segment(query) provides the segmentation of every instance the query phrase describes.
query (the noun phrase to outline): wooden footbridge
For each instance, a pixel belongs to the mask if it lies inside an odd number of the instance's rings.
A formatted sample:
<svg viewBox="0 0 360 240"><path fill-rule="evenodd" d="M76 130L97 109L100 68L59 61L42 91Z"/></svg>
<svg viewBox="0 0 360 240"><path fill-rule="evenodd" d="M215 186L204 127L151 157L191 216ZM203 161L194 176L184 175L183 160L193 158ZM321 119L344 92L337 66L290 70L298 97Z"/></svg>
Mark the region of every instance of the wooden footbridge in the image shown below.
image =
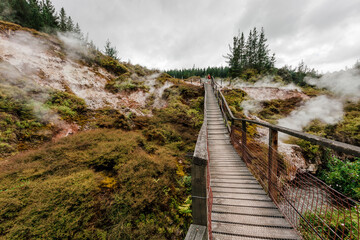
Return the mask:
<svg viewBox="0 0 360 240"><path fill-rule="evenodd" d="M242 119L236 119L232 114L223 95L214 81L210 83L205 83L204 123L200 132L194 155L192 167L192 200L193 221L185 240L198 239L242 239L246 240L261 239L359 239L359 223L344 227L344 222L339 221L340 218L353 217L358 214L355 220L359 221L359 209L352 213L344 211L328 218L337 220L339 226L334 227L318 212L319 208L334 212L338 209L349 209L360 204L340 194L307 172L296 172L288 184L283 174L289 174L287 170L289 163L280 162L281 157L277 153L277 131L307 140L320 145L360 157L360 148L355 146L337 142L265 123ZM269 128L269 145L265 159L261 159L252 152L246 138L246 123L256 124ZM241 121L241 126L237 128L236 120Z"/></svg>

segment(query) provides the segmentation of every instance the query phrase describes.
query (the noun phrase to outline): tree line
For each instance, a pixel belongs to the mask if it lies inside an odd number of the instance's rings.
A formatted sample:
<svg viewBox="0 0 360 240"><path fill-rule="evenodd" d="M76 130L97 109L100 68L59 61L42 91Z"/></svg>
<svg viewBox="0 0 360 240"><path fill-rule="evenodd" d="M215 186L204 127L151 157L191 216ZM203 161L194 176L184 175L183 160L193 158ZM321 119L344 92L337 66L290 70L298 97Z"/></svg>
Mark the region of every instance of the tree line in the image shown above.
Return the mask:
<svg viewBox="0 0 360 240"><path fill-rule="evenodd" d="M75 24L72 19L70 15L68 17L63 7L58 14L56 11L54 6L50 0L2 0L0 4L0 16L1 20L13 22L22 26L34 29L40 31L44 32L51 33L58 31L65 32L73 32L78 34L82 34L78 23Z"/></svg>
<svg viewBox="0 0 360 240"><path fill-rule="evenodd" d="M92 49L98 50L94 43L91 40L90 43L87 35L85 38L78 23L74 23L73 19L68 15L62 7L58 14L51 0L1 0L0 5L0 20L12 22L21 25L21 26L31 28L42 32L51 33L61 32L66 33L74 33L75 37L82 41ZM110 40L106 41L104 54L118 60L116 47L111 44Z"/></svg>
<svg viewBox="0 0 360 240"><path fill-rule="evenodd" d="M177 78L181 78L185 79L190 77L193 76L197 76L204 77L208 75L206 74L209 74L214 77L219 77L224 78L228 76L229 68L230 67L214 67L200 68L196 68L194 67L190 69L174 69L166 71L166 73L167 73L173 77Z"/></svg>
<svg viewBox="0 0 360 240"><path fill-rule="evenodd" d="M254 69L259 73L263 73L270 72L274 68L275 60L275 54L271 54L267 44L267 40L263 27L259 33L255 26L249 33L249 34L246 40L243 32L238 36L234 36L232 45L229 45L230 52L225 56L229 65L229 76L233 78L238 77L245 71L248 69Z"/></svg>

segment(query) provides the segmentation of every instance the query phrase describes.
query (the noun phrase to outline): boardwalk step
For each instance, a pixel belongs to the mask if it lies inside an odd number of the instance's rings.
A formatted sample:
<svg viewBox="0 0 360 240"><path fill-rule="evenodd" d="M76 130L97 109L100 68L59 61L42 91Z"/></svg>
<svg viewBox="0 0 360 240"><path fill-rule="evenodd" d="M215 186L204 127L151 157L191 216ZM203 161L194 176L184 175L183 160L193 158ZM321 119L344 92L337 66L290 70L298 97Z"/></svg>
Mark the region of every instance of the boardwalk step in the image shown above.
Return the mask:
<svg viewBox="0 0 360 240"><path fill-rule="evenodd" d="M224 223L216 222L212 222L212 230L214 234L218 234L229 235L240 237L247 237L265 239L278 239L295 240L300 239L295 232L291 229L278 228L270 227L254 226L250 227L247 225L238 224ZM235 239L242 239L240 238L232 238ZM218 239L223 239L222 237Z"/></svg>

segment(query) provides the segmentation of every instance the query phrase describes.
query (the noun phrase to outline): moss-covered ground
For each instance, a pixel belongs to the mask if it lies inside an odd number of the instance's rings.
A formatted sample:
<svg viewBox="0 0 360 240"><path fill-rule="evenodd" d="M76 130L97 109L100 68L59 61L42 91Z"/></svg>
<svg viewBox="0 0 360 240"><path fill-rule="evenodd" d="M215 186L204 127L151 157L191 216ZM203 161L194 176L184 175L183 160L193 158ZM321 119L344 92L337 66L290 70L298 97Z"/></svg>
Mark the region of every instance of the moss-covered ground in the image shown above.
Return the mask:
<svg viewBox="0 0 360 240"><path fill-rule="evenodd" d="M92 129L46 144L39 148L28 151L0 160L0 239L183 239L191 221L191 193L190 160L188 156L194 149L203 114L203 91L200 87L179 83L164 91L163 98L168 101L167 107L155 110L152 117L130 115L126 116L113 109L103 109L95 111L89 111L81 100L70 93L56 92L51 94L46 104L60 115L66 121L79 123ZM34 121L31 112L15 101L2 96L2 119L18 117L27 121ZM29 127L34 131L44 126L40 122L34 127ZM15 111L13 105L22 112ZM22 140L17 136L17 142Z"/></svg>

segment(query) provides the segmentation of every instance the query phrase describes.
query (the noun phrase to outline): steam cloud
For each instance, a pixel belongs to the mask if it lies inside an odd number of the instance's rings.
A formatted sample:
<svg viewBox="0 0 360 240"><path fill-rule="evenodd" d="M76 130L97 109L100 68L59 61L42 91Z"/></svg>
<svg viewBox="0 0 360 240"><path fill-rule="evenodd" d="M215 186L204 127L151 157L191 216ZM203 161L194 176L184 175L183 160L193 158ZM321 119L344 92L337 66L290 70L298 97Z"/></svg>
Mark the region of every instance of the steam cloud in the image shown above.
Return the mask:
<svg viewBox="0 0 360 240"><path fill-rule="evenodd" d="M358 62L353 68L346 70L339 71L325 74L319 79L310 78L306 78L305 81L309 84L314 85L320 88L325 88L336 94L338 97L343 98L350 100L356 101L360 100L360 65Z"/></svg>
<svg viewBox="0 0 360 240"><path fill-rule="evenodd" d="M0 62L0 94L16 99L16 100L26 102L32 109L34 115L40 120L45 123L51 122L57 124L61 124L62 122L57 114L47 107L44 104L49 97L49 93L50 89L38 85L19 72L15 67L6 62Z"/></svg>
<svg viewBox="0 0 360 240"><path fill-rule="evenodd" d="M288 84L284 84L283 82L277 82L273 80L273 76L265 76L265 77L259 80L254 83L238 80L237 80L233 83L233 87L235 88L250 87L266 87L277 88L287 90L294 90L301 91L301 89L299 87L292 83Z"/></svg>
<svg viewBox="0 0 360 240"><path fill-rule="evenodd" d="M300 108L292 112L289 116L278 121L278 125L300 131L313 120L318 119L328 124L334 124L341 120L343 115L343 106L342 102L336 99L329 98L328 96L322 95L309 100Z"/></svg>

